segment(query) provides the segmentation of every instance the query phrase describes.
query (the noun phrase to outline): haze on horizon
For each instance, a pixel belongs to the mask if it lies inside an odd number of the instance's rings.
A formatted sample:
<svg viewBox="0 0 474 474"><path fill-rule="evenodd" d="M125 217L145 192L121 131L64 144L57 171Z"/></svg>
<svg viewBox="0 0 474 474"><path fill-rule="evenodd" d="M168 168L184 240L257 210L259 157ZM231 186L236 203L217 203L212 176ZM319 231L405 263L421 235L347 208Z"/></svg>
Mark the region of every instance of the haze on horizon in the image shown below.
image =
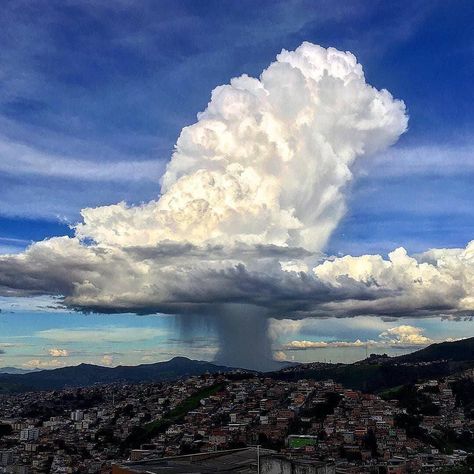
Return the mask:
<svg viewBox="0 0 474 474"><path fill-rule="evenodd" d="M182 94L196 83L196 76L182 68L217 50L209 44L198 53L187 45L187 59L176 63L165 54L155 63L142 55L156 38L167 41L177 32L171 18L157 26L144 17L126 20L130 6L87 6L71 1L70 11L54 3L47 8L51 21L30 30L26 18L34 13L36 3L22 12L10 5L7 16L46 41L37 54L57 59L55 74L24 63L28 44L7 47L2 116L5 126L0 145L4 193L0 225L4 250L0 256L0 293L3 311L17 307L56 320L63 311L64 326L25 328L22 311L3 318L4 336L0 335L0 358L25 367L61 366L72 360L94 360L110 366L125 356L123 350L148 358L160 357L152 346L174 334L177 345L229 365L264 369L308 351L342 351L370 346L376 350L412 350L435 341L468 336L474 301L474 249L472 225L462 222L463 243L457 235L447 242L442 225L433 220L429 235L414 244L415 229L437 211L451 221L472 203L472 194L458 195L472 169L471 137L458 138L473 120L469 110L455 107L461 119L448 125L436 117L438 101L443 119L448 109L439 97L430 96L433 117L426 118L416 96L417 81L401 64L384 60L388 54L410 55L405 49L444 8L439 4L421 9L409 32L399 32L378 49L363 36L351 42L320 36L325 20L313 25L296 14L293 25L283 16L287 7L301 13L304 2L263 4L258 13L272 13L303 41L286 34L287 41L255 24L267 52L251 54L244 63L236 49L237 73L224 62L222 71L214 76L216 64L201 71L200 85L212 84L195 119L184 122L172 152L157 154L157 143L170 135L160 122L173 123L172 117L152 116L162 104L171 112L178 103L184 117L197 102L181 103ZM373 10L357 2L337 13L323 2L314 11L327 14L326 24L368 22L382 32L389 10ZM190 40L205 33L193 23L210 21L221 12L197 11L184 1L176 11L162 3L163 11L176 13ZM102 103L111 115L119 104L125 111L122 122L88 128L72 121L74 104L81 118L92 125ZM67 104L59 105L52 96L34 97L35 82L53 75ZM157 95L155 82L171 63L182 90L170 83L171 96ZM81 63L70 63L56 48L64 47L59 38L68 39ZM372 234L356 239L363 226L379 225L387 225L378 243ZM358 49L371 65L384 63L373 83L357 55ZM114 57L107 44L129 64L126 72L105 66ZM440 211L432 200L443 180L447 195ZM122 88L141 85L140 93L119 94L113 81L118 78ZM99 19L101 38L86 32L92 17ZM463 64L452 79L452 87L467 76L469 67ZM19 204L19 190L34 196L46 186L37 198ZM98 57L81 58L96 42L100 47ZM10 77L15 70L29 71L23 82ZM73 12L83 14L77 26L66 21ZM225 46L233 22L219 32ZM80 313L92 313L93 326L86 326ZM61 227L60 207L69 221L69 229ZM178 42L167 46L170 53L183 49ZM421 133L420 123L431 126L430 133ZM128 327L121 324L118 314L126 315ZM56 72L63 63L70 76ZM256 49L241 37L247 52ZM157 15L159 4L145 8ZM30 101L42 99L37 112ZM97 96L95 86L110 96ZM462 100L453 89L453 103ZM94 69L93 59L106 69ZM437 87L432 77L424 85ZM353 44L349 51L337 43ZM135 31L136 21L147 24ZM153 122L157 130L144 132ZM406 231L399 230L401 215ZM109 23L107 12L118 21ZM154 64L153 74L144 66Z"/></svg>

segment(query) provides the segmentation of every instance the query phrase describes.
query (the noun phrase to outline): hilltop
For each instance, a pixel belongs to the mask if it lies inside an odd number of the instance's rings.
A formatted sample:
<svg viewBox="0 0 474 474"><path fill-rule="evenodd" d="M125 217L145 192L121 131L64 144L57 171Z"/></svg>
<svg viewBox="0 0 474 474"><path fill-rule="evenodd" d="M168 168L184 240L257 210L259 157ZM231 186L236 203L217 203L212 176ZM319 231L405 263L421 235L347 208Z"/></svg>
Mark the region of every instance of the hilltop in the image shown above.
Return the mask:
<svg viewBox="0 0 474 474"><path fill-rule="evenodd" d="M381 356L373 356L367 359L351 364L323 364L319 363L305 364L296 367L286 368L271 374L273 377L284 380L312 379L317 380L332 379L348 387L370 392L377 392L401 385L412 383L422 379L443 377L469 368L474 367L474 337L457 341L434 344L410 354L395 357Z"/></svg>

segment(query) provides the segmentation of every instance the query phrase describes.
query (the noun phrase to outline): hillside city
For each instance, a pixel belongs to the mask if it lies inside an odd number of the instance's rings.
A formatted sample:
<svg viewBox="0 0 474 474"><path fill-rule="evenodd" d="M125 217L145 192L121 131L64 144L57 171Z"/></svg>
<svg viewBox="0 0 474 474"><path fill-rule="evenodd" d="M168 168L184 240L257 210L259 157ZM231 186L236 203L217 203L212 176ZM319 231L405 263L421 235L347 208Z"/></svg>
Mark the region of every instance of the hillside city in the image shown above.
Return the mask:
<svg viewBox="0 0 474 474"><path fill-rule="evenodd" d="M0 473L23 474L43 473L220 472L387 473L455 472L448 470L467 465L468 447L472 445L474 422L457 388L474 382L474 369L438 380L432 380L377 395L353 390L331 380L317 381L304 379L289 382L243 371L195 376L165 383L109 384L55 391L0 395Z"/></svg>

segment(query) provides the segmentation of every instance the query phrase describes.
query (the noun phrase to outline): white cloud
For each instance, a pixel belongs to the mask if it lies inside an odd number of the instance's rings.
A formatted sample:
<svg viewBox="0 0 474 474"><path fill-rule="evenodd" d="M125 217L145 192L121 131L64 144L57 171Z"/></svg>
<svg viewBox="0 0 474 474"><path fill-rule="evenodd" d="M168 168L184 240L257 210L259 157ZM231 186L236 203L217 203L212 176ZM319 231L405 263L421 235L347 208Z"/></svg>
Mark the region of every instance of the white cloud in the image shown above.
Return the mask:
<svg viewBox="0 0 474 474"><path fill-rule="evenodd" d="M282 51L274 62L256 79L245 75L232 79L230 84L216 87L206 110L199 114L197 123L183 129L176 145L176 150L162 179L162 197L138 207L129 207L124 204L82 210L83 222L77 226L77 236L90 238L105 245L119 246L154 245L165 240L181 242L230 244L234 243L292 245L312 250L321 250L345 211L343 188L352 178L351 167L356 159L385 148L394 142L407 127L404 103L394 100L386 90L379 91L366 84L362 69L352 54L304 43L294 52Z"/></svg>
<svg viewBox="0 0 474 474"><path fill-rule="evenodd" d="M438 341L434 341L427 336L423 335L424 329L422 328L409 325L400 325L388 329L380 334L378 340L369 340L363 341L359 339L352 341L322 341L294 340L283 344L283 349L288 350L295 351L313 349L340 348L355 347L397 347L410 348L423 347Z"/></svg>
<svg viewBox="0 0 474 474"><path fill-rule="evenodd" d="M56 348L52 348L48 350L48 354L53 357L68 357L69 355L69 351L66 349Z"/></svg>
<svg viewBox="0 0 474 474"><path fill-rule="evenodd" d="M424 330L422 328L416 327L409 325L402 325L388 329L379 335L381 338L386 339L392 344L414 346L420 345L423 346L427 345L433 342L431 339L423 335Z"/></svg>
<svg viewBox="0 0 474 474"><path fill-rule="evenodd" d="M112 355L106 354L102 357L101 361L102 365L107 366L112 366L114 361L114 359Z"/></svg>
<svg viewBox="0 0 474 474"><path fill-rule="evenodd" d="M294 340L289 342L284 345L284 350L297 350L318 349L333 348L356 347L362 347L366 346L369 342L364 342L360 340L352 341L316 341L298 340Z"/></svg>
<svg viewBox="0 0 474 474"><path fill-rule="evenodd" d="M357 257L347 256L327 261L315 267L314 272L319 279L335 288L342 288L361 283L367 289L372 298L366 301L335 302L327 307L335 311L353 311L357 313L401 315L421 313L443 314L444 311L456 310L461 312L474 310L474 240L463 249L433 249L417 256L409 256L404 248L399 248L389 254L388 261L379 255L364 255Z"/></svg>

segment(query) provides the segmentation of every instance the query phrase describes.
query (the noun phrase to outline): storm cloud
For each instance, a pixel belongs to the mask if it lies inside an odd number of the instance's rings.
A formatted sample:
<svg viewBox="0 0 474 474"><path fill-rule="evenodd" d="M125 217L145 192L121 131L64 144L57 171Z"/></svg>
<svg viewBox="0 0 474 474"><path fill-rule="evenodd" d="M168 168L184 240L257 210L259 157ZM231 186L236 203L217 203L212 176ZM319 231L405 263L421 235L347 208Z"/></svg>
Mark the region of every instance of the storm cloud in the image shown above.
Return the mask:
<svg viewBox="0 0 474 474"><path fill-rule="evenodd" d="M304 43L294 51L283 50L258 79L243 75L213 90L209 104L194 124L183 129L161 181L161 193L154 201L131 207L125 203L85 209L72 237L57 237L33 244L22 254L0 256L0 296L62 295L64 305L83 311L153 313L206 316L213 319L223 342L220 356L227 361L226 347L235 352L239 324L248 328L255 321L255 333L265 338L267 319L366 315L399 316L467 314L474 308L474 243L464 249L434 250L411 257L400 247L385 259L378 255L327 257L321 252L346 211L346 190L353 177L352 166L359 160L390 147L407 129L405 103L366 83L362 67L351 53ZM258 345L269 355L269 343Z"/></svg>

